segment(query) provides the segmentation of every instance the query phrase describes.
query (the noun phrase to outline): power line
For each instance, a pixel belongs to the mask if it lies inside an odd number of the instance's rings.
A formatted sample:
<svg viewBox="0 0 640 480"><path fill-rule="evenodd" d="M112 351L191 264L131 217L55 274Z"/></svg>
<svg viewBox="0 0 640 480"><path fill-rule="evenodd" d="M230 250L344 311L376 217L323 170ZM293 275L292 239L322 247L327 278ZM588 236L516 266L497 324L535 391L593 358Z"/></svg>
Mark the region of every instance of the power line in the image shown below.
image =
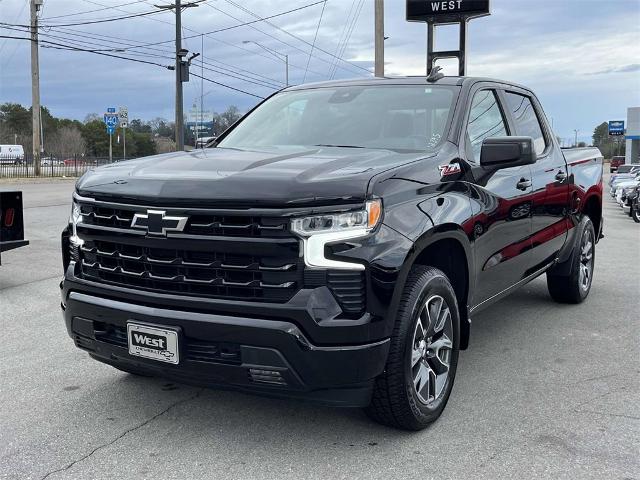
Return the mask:
<svg viewBox="0 0 640 480"><path fill-rule="evenodd" d="M356 10L343 44L339 54L338 53L338 58L340 58L345 54L348 44L356 25L364 5L364 0L360 0L360 2ZM337 71L338 65L337 59L333 66L333 70L330 77L333 79Z"/></svg>
<svg viewBox="0 0 640 480"><path fill-rule="evenodd" d="M194 73L191 73L191 75L204 80L224 87L232 90L261 99L262 99L266 98L255 94L248 92L244 90L233 87L216 81L206 77L204 77Z"/></svg>
<svg viewBox="0 0 640 480"><path fill-rule="evenodd" d="M54 24L40 25L40 27L52 27L50 28L63 27L85 25L104 23L146 16L161 13L164 11L160 10L154 10L156 11L151 11L128 15L127 16L115 17L98 20L88 21L75 23L63 24ZM0 22L0 24L9 26L22 27L29 27L29 25L25 25L11 24L3 22Z"/></svg>
<svg viewBox="0 0 640 480"><path fill-rule="evenodd" d="M41 20L46 21L58 18L61 18L82 15L107 10L116 9L117 7L124 6L132 5L140 3L145 3L147 0L138 0L134 1L112 6L106 6L102 8L73 13L54 16L51 17L41 18Z"/></svg>
<svg viewBox="0 0 640 480"><path fill-rule="evenodd" d="M309 52L298 47L281 39L270 33L257 27L256 25L250 24L249 27L258 32L269 37L278 42L288 47L296 50L305 55L309 55ZM206 5L215 10L237 21L242 22L241 19L219 8L207 3ZM290 66L304 71L304 67L300 66L290 63ZM327 61L319 57L313 57L317 58L322 61L328 63ZM316 73L318 75L323 75L318 72L312 71L312 73ZM274 58L266 57L272 60ZM209 38L215 38L214 36ZM264 57L266 55L260 55Z"/></svg>
<svg viewBox="0 0 640 480"><path fill-rule="evenodd" d="M340 36L334 53L334 57L338 55L342 42L347 30L347 27L350 21L353 10L355 5L358 0L352 0L350 8ZM333 68L333 64L332 64L327 75L330 76Z"/></svg>
<svg viewBox="0 0 640 480"><path fill-rule="evenodd" d="M323 16L326 6L326 0L325 0L323 4L322 10L319 19L313 41L311 50L309 54L302 83L305 83L308 70L310 62L316 42L319 30Z"/></svg>
<svg viewBox="0 0 640 480"><path fill-rule="evenodd" d="M291 13L314 6L323 3L323 12L324 10L324 5L326 5L326 0L321 0L316 2L309 4L290 10L262 18L257 19L252 21L241 23L240 24L218 29L205 33L205 35L210 34L217 33L237 28L244 26L253 25L251 24L262 22L268 19L275 18L287 14ZM210 4L206 3L208 6L213 7Z"/></svg>
<svg viewBox="0 0 640 480"><path fill-rule="evenodd" d="M275 28L289 36L299 41L304 43L309 46L312 44L299 36L292 33L270 22L266 19L261 17L250 10L242 6L231 0L225 0L226 2L247 13L259 19L261 19L267 24ZM371 72L367 69L342 58L338 58L338 60L348 64L353 67L358 69L363 70L370 74ZM326 54L333 58L335 56L327 51L321 48L316 46L315 48L319 51ZM338 67L344 69L344 67Z"/></svg>
<svg viewBox="0 0 640 480"><path fill-rule="evenodd" d="M117 36L86 32L72 29L60 29L63 35L68 35L95 40L102 42L108 41L123 46L116 48L124 50L131 54L138 49L161 53L167 58L174 55L174 52L157 48L132 44L132 43L142 43L138 41ZM275 88L281 88L282 82L266 76L217 60L211 60L207 61L199 60L198 61L215 68L228 71L240 75L244 75L255 80L261 79ZM64 37L59 37L71 41L75 40ZM220 72L222 75L227 74L224 72ZM140 52L140 54L146 54L146 52ZM245 51L252 53L249 49ZM156 56L163 56L156 53ZM183 28L187 31L187 26ZM107 39L109 40L102 40L102 38Z"/></svg>
<svg viewBox="0 0 640 480"><path fill-rule="evenodd" d="M48 46L43 45L44 48L49 48L61 50L66 50L77 51L105 56L129 61L157 66L170 69L171 67L154 62L126 57L125 57L104 52L99 52L62 44L46 40L42 40L38 43L50 45ZM235 91L261 99L266 98L256 94L222 83L206 77L203 77L192 72L191 75L204 80ZM0 38L32 41L31 38L1 35Z"/></svg>

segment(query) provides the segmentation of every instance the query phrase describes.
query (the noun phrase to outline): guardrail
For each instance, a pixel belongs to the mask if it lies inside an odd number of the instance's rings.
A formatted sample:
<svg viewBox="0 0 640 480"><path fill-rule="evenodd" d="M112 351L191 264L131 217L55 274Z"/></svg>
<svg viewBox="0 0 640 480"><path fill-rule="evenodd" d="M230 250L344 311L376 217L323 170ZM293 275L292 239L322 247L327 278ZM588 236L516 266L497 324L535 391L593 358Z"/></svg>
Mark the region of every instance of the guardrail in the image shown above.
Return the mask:
<svg viewBox="0 0 640 480"><path fill-rule="evenodd" d="M46 155L41 158L40 170L40 174L36 175L32 156L27 156L23 159L12 159L0 158L0 178L62 177L79 177L88 170L95 167L111 163L108 157L92 157L76 155L52 155ZM118 160L114 159L114 163Z"/></svg>

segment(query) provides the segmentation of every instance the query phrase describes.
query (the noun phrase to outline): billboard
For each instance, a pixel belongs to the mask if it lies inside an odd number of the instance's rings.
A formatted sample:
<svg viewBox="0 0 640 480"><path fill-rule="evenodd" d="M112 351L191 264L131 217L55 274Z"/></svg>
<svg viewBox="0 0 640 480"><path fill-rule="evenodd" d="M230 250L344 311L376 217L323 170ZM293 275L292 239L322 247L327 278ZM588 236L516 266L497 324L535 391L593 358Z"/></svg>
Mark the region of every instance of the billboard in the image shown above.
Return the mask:
<svg viewBox="0 0 640 480"><path fill-rule="evenodd" d="M452 22L456 22L466 18L471 18L490 15L490 0L406 0L406 17L407 21L415 21L424 22L431 21L439 23Z"/></svg>
<svg viewBox="0 0 640 480"><path fill-rule="evenodd" d="M624 135L625 131L625 122L623 121L609 121L608 123L608 127L609 135L612 136L620 136Z"/></svg>

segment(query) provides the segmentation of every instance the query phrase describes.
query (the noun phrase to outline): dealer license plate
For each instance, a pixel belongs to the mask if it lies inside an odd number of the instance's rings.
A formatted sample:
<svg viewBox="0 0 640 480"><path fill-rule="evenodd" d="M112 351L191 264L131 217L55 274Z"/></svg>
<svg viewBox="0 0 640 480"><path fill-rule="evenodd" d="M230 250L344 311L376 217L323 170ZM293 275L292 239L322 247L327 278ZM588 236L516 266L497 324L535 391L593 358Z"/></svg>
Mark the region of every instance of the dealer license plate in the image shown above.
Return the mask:
<svg viewBox="0 0 640 480"><path fill-rule="evenodd" d="M133 323L127 323L127 331L129 354L162 362L179 364L178 332L174 330Z"/></svg>

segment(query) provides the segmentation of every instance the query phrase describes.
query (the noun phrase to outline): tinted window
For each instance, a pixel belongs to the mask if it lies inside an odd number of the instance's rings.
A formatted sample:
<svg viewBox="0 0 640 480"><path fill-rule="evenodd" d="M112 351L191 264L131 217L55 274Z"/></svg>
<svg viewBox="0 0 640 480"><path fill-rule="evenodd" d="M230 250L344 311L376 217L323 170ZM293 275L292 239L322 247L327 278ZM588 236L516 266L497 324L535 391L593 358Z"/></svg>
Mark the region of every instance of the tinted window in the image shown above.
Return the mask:
<svg viewBox="0 0 640 480"><path fill-rule="evenodd" d="M459 91L459 87L413 85L393 86L347 86L288 91L282 92L267 100L249 115L217 145L224 148L245 148L283 146L305 146L324 145L392 149L426 150L437 147L446 135L452 104Z"/></svg>
<svg viewBox="0 0 640 480"><path fill-rule="evenodd" d="M630 165L622 165L618 167L617 173L628 173L632 171L632 166Z"/></svg>
<svg viewBox="0 0 640 480"><path fill-rule="evenodd" d="M467 128L468 139L470 144L475 161L479 163L482 144L485 138L507 136L506 126L494 91L490 90L476 92L472 102Z"/></svg>
<svg viewBox="0 0 640 480"><path fill-rule="evenodd" d="M516 125L517 135L531 137L534 139L535 150L537 154L541 154L546 148L546 143L540 123L531 100L527 97L522 95L507 92L506 96L508 107L511 111Z"/></svg>

